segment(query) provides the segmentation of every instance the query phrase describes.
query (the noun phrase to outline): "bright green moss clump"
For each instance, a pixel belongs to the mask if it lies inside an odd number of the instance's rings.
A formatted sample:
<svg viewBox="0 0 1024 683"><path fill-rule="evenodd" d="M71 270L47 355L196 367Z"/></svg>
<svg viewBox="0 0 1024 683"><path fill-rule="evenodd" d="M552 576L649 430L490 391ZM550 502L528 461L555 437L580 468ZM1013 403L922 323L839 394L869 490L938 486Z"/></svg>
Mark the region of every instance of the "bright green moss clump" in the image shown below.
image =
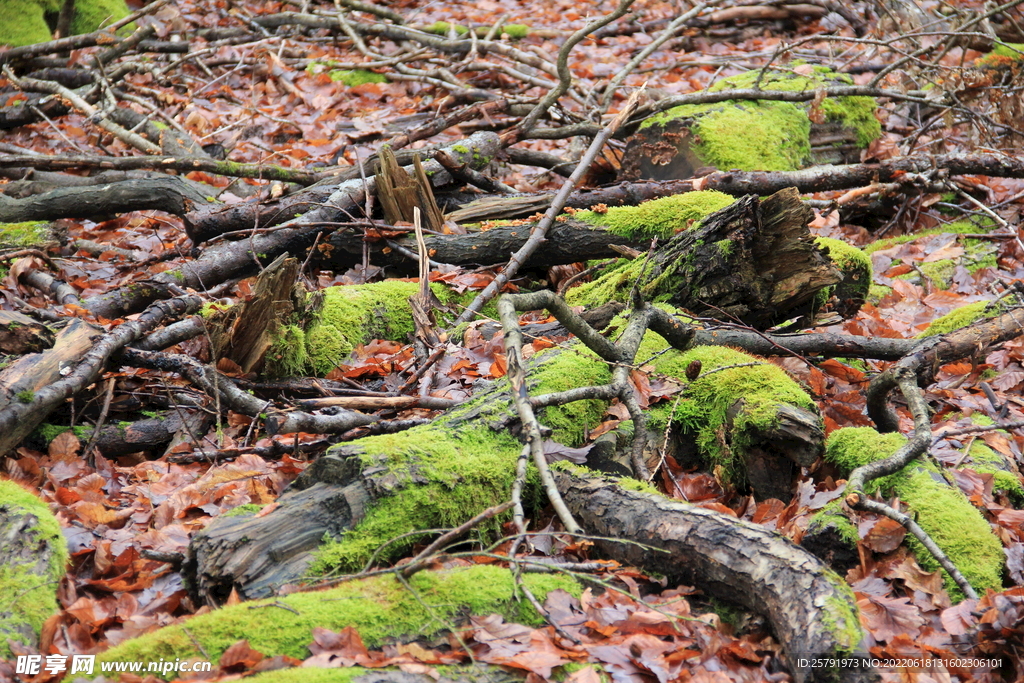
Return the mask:
<svg viewBox="0 0 1024 683"><path fill-rule="evenodd" d="M837 73L826 67L816 65L810 75L800 75L787 71L753 70L721 80L711 87L710 92L753 87L758 84L761 90L791 91L798 92L823 88L832 85L853 85L853 80L849 75ZM875 115L876 104L873 98L860 96L827 98L822 101L821 108L828 121L838 123L856 131L858 146L865 147L881 135L881 126ZM809 105L802 103L798 105L803 111Z"/></svg>
<svg viewBox="0 0 1024 683"><path fill-rule="evenodd" d="M681 105L649 118L641 125L641 129L659 125L664 126L671 121L683 118L693 119L691 148L704 164L721 169L790 171L802 167L810 157L810 121L802 110L792 103L769 101L726 102L708 105Z"/></svg>
<svg viewBox="0 0 1024 683"><path fill-rule="evenodd" d="M997 306L989 307L989 301L979 301L962 306L934 320L925 331L918 335L918 338L945 334L962 328L984 318L995 317L999 311Z"/></svg>
<svg viewBox="0 0 1024 683"><path fill-rule="evenodd" d="M837 285L824 288L817 293L815 301L816 307L823 306L834 294L839 300L839 309L844 317L850 317L861 304L867 299L872 280L872 264L869 256L859 249L841 240L822 237L818 237L814 239L818 246L827 252L829 257L843 274L843 281Z"/></svg>
<svg viewBox="0 0 1024 683"><path fill-rule="evenodd" d="M43 221L30 221L18 223L0 223L0 247L38 247L51 240L50 223Z"/></svg>
<svg viewBox="0 0 1024 683"><path fill-rule="evenodd" d="M710 371L721 367L757 362L758 358L737 350L720 346L700 346L684 352L672 350L651 361L657 371L673 377L685 377L685 370L693 360L701 361L703 375L690 383L678 403L672 401L653 406L649 412L649 426L656 431L663 430L670 419L686 433L694 435L698 449L713 465L721 465L737 483L742 483L743 477L734 460L748 447L750 430L766 431L777 424L779 404L790 404L817 414L817 407L805 391L780 368L765 361L760 365L728 369L705 376ZM637 355L638 360L643 361L668 345L658 334L648 332ZM729 448L725 448L720 436L727 427L729 409L738 401L743 401L743 410L731 420Z"/></svg>
<svg viewBox="0 0 1024 683"><path fill-rule="evenodd" d="M130 12L124 0L75 0L75 13L70 26L70 33L74 35L89 33L118 21L129 15ZM125 27L128 31L133 30L129 27Z"/></svg>
<svg viewBox="0 0 1024 683"><path fill-rule="evenodd" d="M634 240L655 238L666 239L678 232L697 226L703 218L732 204L736 200L732 196L716 191L699 191L680 194L648 201L633 207L609 207L605 212L579 211L572 215L574 219L606 228L608 232Z"/></svg>
<svg viewBox="0 0 1024 683"><path fill-rule="evenodd" d="M515 599L513 581L509 570L479 565L466 568L419 572L409 580L415 595L389 575L349 582L327 591L295 594L226 607L128 641L99 655L96 671L100 671L100 662L117 661L206 660L209 655L215 666L226 649L240 639L247 639L250 646L268 656L284 655L301 659L308 656L314 626L339 631L351 625L357 630L367 648L379 648L386 643L436 635L465 620L467 615L501 614L509 621L539 626L544 619L533 610L528 601ZM578 596L582 590L573 580L559 575L527 574L523 579L542 602L549 592L561 589ZM320 679L303 677L303 681Z"/></svg>
<svg viewBox="0 0 1024 683"><path fill-rule="evenodd" d="M897 496L910 508L918 523L948 556L975 589L980 592L1001 589L1004 558L1002 545L979 510L975 508L956 486L946 483L937 467L933 463L916 461L895 474L870 482L865 493ZM832 433L827 440L825 459L840 467L846 476L856 467L888 457L907 441L902 434L881 434L870 428L843 428ZM916 553L919 564L928 571L935 571L941 567L916 539L908 535L907 544ZM951 594L960 593L947 574L946 585Z"/></svg>
<svg viewBox="0 0 1024 683"><path fill-rule="evenodd" d="M340 82L344 85L351 87L362 85L368 83L387 83L388 79L385 75L366 70L335 70L328 73L332 81Z"/></svg>
<svg viewBox="0 0 1024 683"><path fill-rule="evenodd" d="M8 45L16 47L49 41L52 37L50 29L45 20L45 8L36 0L4 0L0 5L0 45Z"/></svg>
<svg viewBox="0 0 1024 683"><path fill-rule="evenodd" d="M395 480L393 484L395 494L378 499L365 518L339 541L322 547L312 571L318 573L334 570L348 571L361 569L376 549L387 541L415 529L450 527L460 524L474 514L507 499L514 477L514 462L523 445L509 433L493 431L486 424L455 428L449 424L442 426L427 425L396 434L367 437L358 441L359 457L365 468L385 467ZM409 536L404 542L389 544L387 552L381 555L382 562L398 556L419 539Z"/></svg>
<svg viewBox="0 0 1024 683"><path fill-rule="evenodd" d="M0 565L0 629L0 659L8 659L12 656L7 641L12 640L28 645L34 645L44 621L59 609L56 597L57 585L65 573L68 551L59 523L44 502L14 482L0 479L0 524L9 532L18 524L15 520L30 516L36 520L27 533L32 536L32 545L51 547L53 553L43 575L34 570L35 560L30 556Z"/></svg>
<svg viewBox="0 0 1024 683"><path fill-rule="evenodd" d="M669 122L682 118L692 119L690 130L693 135L689 145L703 163L721 169L794 171L806 164L811 157L809 104L762 100L737 100L705 105L681 105L649 118L641 125L641 129L653 126L666 126ZM799 75L788 71L756 70L721 80L708 90L712 92L735 89L749 89L757 85L763 90L803 91L820 89L832 84L852 84L849 76L835 73L824 67L816 67L811 75ZM874 115L876 105L873 98L865 97L825 98L820 106L826 120L851 128L856 132L858 146L865 147L880 135L881 127Z"/></svg>

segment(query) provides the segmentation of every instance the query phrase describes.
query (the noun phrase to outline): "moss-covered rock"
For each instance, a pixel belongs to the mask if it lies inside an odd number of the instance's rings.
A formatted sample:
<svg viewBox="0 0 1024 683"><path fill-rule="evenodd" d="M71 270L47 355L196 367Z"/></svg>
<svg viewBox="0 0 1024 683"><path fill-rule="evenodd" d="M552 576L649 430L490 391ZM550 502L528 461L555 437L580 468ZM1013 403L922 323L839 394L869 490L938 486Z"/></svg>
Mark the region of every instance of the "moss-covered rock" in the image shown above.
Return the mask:
<svg viewBox="0 0 1024 683"><path fill-rule="evenodd" d="M213 660L214 666L228 647L244 637L253 648L268 656L285 655L300 659L308 656L314 626L339 631L350 626L355 628L368 648L379 648L386 643L430 636L452 629L469 615L502 614L507 620L536 626L544 621L527 602L516 599L513 581L509 570L479 565L471 567L418 573L409 580L412 593L392 576L382 576L350 582L326 591L299 594L225 607L125 642L99 655L96 672L105 661ZM527 574L523 579L541 601L549 592L561 589L578 596L582 590L573 580L560 575Z"/></svg>
<svg viewBox="0 0 1024 683"><path fill-rule="evenodd" d="M898 497L908 507L918 523L947 555L974 588L980 593L988 589L1001 590L1004 559L1001 543L982 514L956 486L946 481L938 468L932 462L914 462L897 473L869 482L865 489L866 493ZM825 458L847 475L855 468L890 456L906 442L906 438L899 433L881 434L868 427L840 429L832 433L827 441ZM935 571L941 568L927 550L912 536L908 534L906 543L916 553L919 564L928 571ZM949 576L945 574L947 591L959 596L960 592Z"/></svg>
<svg viewBox="0 0 1024 683"><path fill-rule="evenodd" d="M7 552L14 552L0 568L0 635L0 659L11 658L8 641L12 640L28 645L35 645L44 621L58 610L57 587L64 574L68 556L68 550L58 521L43 501L13 482L0 479L0 536L4 536L4 532L16 534L17 540L7 542ZM26 552L22 554L16 552L15 544L25 545ZM39 566L42 558L48 558L43 566Z"/></svg>
<svg viewBox="0 0 1024 683"><path fill-rule="evenodd" d="M5 248L30 247L38 247L47 243L54 239L52 224L44 221L30 221L18 223L0 223L0 247Z"/></svg>

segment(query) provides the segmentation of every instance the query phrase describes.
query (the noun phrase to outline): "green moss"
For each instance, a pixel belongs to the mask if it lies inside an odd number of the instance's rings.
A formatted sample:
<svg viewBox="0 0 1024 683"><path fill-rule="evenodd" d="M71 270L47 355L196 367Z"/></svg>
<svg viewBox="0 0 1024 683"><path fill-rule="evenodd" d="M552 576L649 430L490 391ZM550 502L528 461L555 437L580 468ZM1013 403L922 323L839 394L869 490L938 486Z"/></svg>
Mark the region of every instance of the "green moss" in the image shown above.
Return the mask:
<svg viewBox="0 0 1024 683"><path fill-rule="evenodd" d="M507 24L502 27L502 34L507 36L512 39L521 39L526 37L530 31L530 26L523 24Z"/></svg>
<svg viewBox="0 0 1024 683"><path fill-rule="evenodd" d="M259 504L242 504L220 515L223 517L253 516L265 507Z"/></svg>
<svg viewBox="0 0 1024 683"><path fill-rule="evenodd" d="M799 385L780 368L765 361L760 365L729 369L707 375L709 371L722 367L760 361L757 357L730 348L718 346L701 346L682 352L673 350L659 356L652 362L657 372L676 377L685 377L685 370L692 361L701 361L702 375L688 384L680 402L667 402L653 406L649 412L649 428L660 432L666 428L670 419L686 433L694 435L698 450L713 464L722 466L727 476L738 484L743 483L743 473L734 461L749 445L749 436L752 430L765 431L777 425L779 404L790 404L817 414L817 407ZM648 358L668 345L661 336L648 332L637 355L640 360ZM737 401L743 401L743 410L731 420L731 440L727 446L720 437L728 422L727 412Z"/></svg>
<svg viewBox="0 0 1024 683"><path fill-rule="evenodd" d="M993 318L1000 312L997 306L989 307L990 302L980 301L962 306L932 321L928 328L918 335L918 338L945 334L962 328L984 318Z"/></svg>
<svg viewBox="0 0 1024 683"><path fill-rule="evenodd" d="M832 85L853 85L850 75L837 73L826 67L816 67L811 75L798 75L791 72L770 70L766 71L753 70L721 80L711 87L709 91L718 91L743 88L753 88L757 83L762 90L792 91L799 92L823 88ZM876 104L873 98L861 96L834 98L825 98L820 106L828 122L838 123L856 131L858 146L865 147L881 135L881 126L875 115ZM808 104L799 105L802 111Z"/></svg>
<svg viewBox="0 0 1024 683"><path fill-rule="evenodd" d="M17 392L16 399L20 402L24 404L31 404L35 397L34 392L28 389Z"/></svg>
<svg viewBox="0 0 1024 683"><path fill-rule="evenodd" d="M830 502L812 516L808 524L807 533L821 533L828 529L834 530L841 540L851 547L855 547L859 539L858 529L844 513L841 499L837 499Z"/></svg>
<svg viewBox="0 0 1024 683"><path fill-rule="evenodd" d="M559 392L584 386L606 384L611 381L611 369L590 350L577 345L572 352L551 352L551 360L546 361L530 375L531 395L536 395ZM575 447L582 445L586 440L588 430L599 423L609 403L603 400L586 400L560 406L551 406L544 409L541 421L553 430L552 439L560 443ZM581 363L581 357L587 360Z"/></svg>
<svg viewBox="0 0 1024 683"><path fill-rule="evenodd" d="M297 325L287 325L281 327L274 336L272 344L265 356L265 370L270 376L285 377L294 377L304 375L309 363L309 358L306 348L306 333Z"/></svg>
<svg viewBox="0 0 1024 683"><path fill-rule="evenodd" d="M51 39L52 35L45 19L45 11L43 6L35 0L6 0L0 4L0 45L7 45L15 47L45 42Z"/></svg>
<svg viewBox="0 0 1024 683"><path fill-rule="evenodd" d="M872 280L872 264L869 256L859 249L841 240L816 236L815 243L824 250L843 275L843 281L837 285L820 289L815 298L815 309L821 308L834 294L839 300L842 307L849 309L851 305L844 302L856 302L855 309L868 298ZM853 315L848 309L842 314L848 318Z"/></svg>
<svg viewBox="0 0 1024 683"><path fill-rule="evenodd" d="M36 520L26 533L32 536L34 545L51 547L53 551L45 573L41 575L33 569L37 559L30 557L9 559L0 569L0 595L4 596L0 604L0 659L11 659L8 641L12 640L28 645L34 645L44 621L59 610L56 594L59 581L64 575L68 557L68 550L58 521L43 501L14 482L0 479L0 518L10 519L31 516Z"/></svg>
<svg viewBox="0 0 1024 683"><path fill-rule="evenodd" d="M397 434L368 437L358 441L359 456L364 468L386 467L395 480L387 484L396 494L377 500L362 522L336 542L329 543L322 547L312 572L321 573L333 570L349 571L361 569L375 550L389 540L415 529L450 527L456 526L478 512L506 500L514 479L514 461L523 445L507 432L495 432L485 425L459 427L426 425ZM380 556L383 562L396 557L420 539L409 537L402 542L390 544L387 551Z"/></svg>
<svg viewBox="0 0 1024 683"><path fill-rule="evenodd" d="M697 226L703 218L732 204L736 200L732 196L716 191L701 191L681 194L648 201L633 207L609 207L603 214L592 211L579 211L572 215L574 219L605 228L609 232L634 240L657 238L666 239L678 232Z"/></svg>
<svg viewBox="0 0 1024 683"><path fill-rule="evenodd" d="M810 156L810 122L803 110L791 103L771 101L729 101L708 105L681 105L649 118L641 125L641 129L653 126L664 126L671 121L682 118L691 119L692 150L704 164L722 169L791 171L798 169L806 163Z"/></svg>
<svg viewBox="0 0 1024 683"><path fill-rule="evenodd" d="M351 625L357 630L366 646L375 649L396 640L435 636L463 621L468 614L485 615L498 612L508 620L538 626L544 621L527 602L516 600L510 571L496 567L480 565L466 568L419 572L409 580L415 597L390 575L349 582L328 591L296 594L226 607L128 641L98 655L97 672L101 662L207 659L207 654L216 663L228 647L244 637L254 649L268 656L285 655L301 659L307 657L314 626L339 631ZM526 574L523 579L541 601L550 591L562 589L578 596L581 591L577 583L561 575ZM303 669L308 674L300 680L337 680L311 678L316 670Z"/></svg>
<svg viewBox="0 0 1024 683"><path fill-rule="evenodd" d="M386 83L390 81L385 75L366 70L334 70L329 72L329 76L332 81L339 82L346 86L351 87L362 85L368 83Z"/></svg>
<svg viewBox="0 0 1024 683"><path fill-rule="evenodd" d="M993 491L1003 493L1011 498L1017 505L1024 501L1024 487L1019 476L1007 469L1007 459L992 449L980 438L974 438L970 444L968 452L969 459L963 463L963 467L968 467L979 473L993 475ZM990 426L994 424L993 420L986 415L976 412L969 416L972 422L981 426ZM1008 439L1012 438L1010 434L1002 429L997 432Z"/></svg>
<svg viewBox="0 0 1024 683"><path fill-rule="evenodd" d="M75 0L75 13L70 26L70 34L75 35L89 33L118 21L129 15L130 11L125 0ZM120 31L127 34L134 30L134 25L129 25Z"/></svg>
<svg viewBox="0 0 1024 683"><path fill-rule="evenodd" d="M1019 61L1024 55L1024 43L1007 43L997 42L990 53L994 55L1001 56L1010 57Z"/></svg>
<svg viewBox="0 0 1024 683"><path fill-rule="evenodd" d="M839 575L830 570L826 569L824 574L835 587L838 594L826 598L824 608L820 612L824 624L830 633L836 637L838 653L847 654L854 652L862 641L864 634L860 624L860 619L856 598L852 589Z"/></svg>
<svg viewBox="0 0 1024 683"><path fill-rule="evenodd" d="M454 28L455 33L459 36L463 36L469 33L469 29L464 26L456 24L455 25L442 21L438 21L421 29L425 32L445 36Z"/></svg>
<svg viewBox="0 0 1024 683"><path fill-rule="evenodd" d="M30 221L18 223L0 223L0 247L8 248L13 247L37 247L51 241L50 224L44 221Z"/></svg>
<svg viewBox="0 0 1024 683"><path fill-rule="evenodd" d="M452 149L456 152L463 154L469 154L470 150L465 145L457 144L452 146Z"/></svg>
<svg viewBox="0 0 1024 683"><path fill-rule="evenodd" d="M1001 576L1004 559L1002 545L983 516L957 488L946 483L937 467L932 462L914 462L895 474L868 483L865 493L899 497L911 510L919 524L947 555L976 590L983 592L987 589L1000 590L1002 583ZM826 444L826 460L838 466L846 476L856 467L888 457L907 441L902 434L881 434L870 428L844 428L831 433ZM908 535L906 544L916 553L919 564L929 572L941 569L938 564L916 539ZM946 574L946 586L952 595L960 592Z"/></svg>
<svg viewBox="0 0 1024 683"><path fill-rule="evenodd" d="M71 429L69 426L44 423L39 425L33 433L33 435L38 437L47 444L51 442L59 435Z"/></svg>

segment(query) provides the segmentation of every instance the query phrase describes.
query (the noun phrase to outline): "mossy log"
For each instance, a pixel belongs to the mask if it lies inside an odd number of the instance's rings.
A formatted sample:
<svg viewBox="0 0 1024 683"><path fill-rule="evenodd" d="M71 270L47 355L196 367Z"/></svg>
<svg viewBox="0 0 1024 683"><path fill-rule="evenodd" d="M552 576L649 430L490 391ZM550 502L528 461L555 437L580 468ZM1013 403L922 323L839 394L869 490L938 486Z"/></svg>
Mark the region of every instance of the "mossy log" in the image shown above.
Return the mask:
<svg viewBox="0 0 1024 683"><path fill-rule="evenodd" d="M896 473L871 482L866 489L867 493L898 497L910 510L920 525L980 594L988 589L1001 590L1004 559L1001 543L982 514L952 481L948 481L936 465L928 460L913 463ZM841 500L837 500L824 508L812 518L802 544L824 560L834 562L841 570L844 563L855 562L858 532ZM854 468L888 457L906 442L906 437L898 433L880 434L869 427L840 429L830 434L824 460L839 468L841 476L848 475ZM907 546L916 553L919 564L928 571L940 570L939 564L913 536L907 535ZM947 590L954 596L962 595L952 579L944 573Z"/></svg>
<svg viewBox="0 0 1024 683"><path fill-rule="evenodd" d="M387 643L406 642L439 635L467 622L469 617L499 613L508 621L540 626L544 619L524 600L518 600L510 571L492 566L478 565L472 567L419 572L408 580L409 589L390 575L352 581L326 591L295 594L259 602L229 606L124 642L97 656L97 674L103 662L199 660L217 662L230 646L242 639L267 657L286 656L298 659L308 658L308 647L312 640L312 630L317 627L337 631L353 626L367 648L378 649ZM562 589L578 597L583 588L570 578L557 575L527 574L523 578L529 588L542 602L549 592ZM300 680L309 680L310 669L302 669L306 676Z"/></svg>
<svg viewBox="0 0 1024 683"><path fill-rule="evenodd" d="M60 580L64 575L69 553L58 521L44 502L14 482L0 480L0 597L0 659L11 659L9 640L35 647L44 621L58 610L57 589Z"/></svg>
<svg viewBox="0 0 1024 683"><path fill-rule="evenodd" d="M625 301L634 285L638 285L642 296L649 301L670 303L695 315L739 320L760 330L794 318L809 320L820 302L819 292L843 281L843 275L817 245L806 228L814 213L800 200L795 188L776 193L762 202L755 195L747 196L704 218L699 227L677 234L649 257L640 257L601 276L592 282L569 291L567 298L568 303L590 306L612 301Z"/></svg>
<svg viewBox="0 0 1024 683"><path fill-rule="evenodd" d="M810 163L854 163L859 161L859 151L880 135L880 125L874 116L875 101L867 97L841 97L813 103L796 103L750 99L698 105L682 105L648 118L628 141L622 168L622 178L663 180L693 177L704 169L755 171L794 171ZM756 70L718 81L710 91L754 88L791 91L818 90L833 84L849 85L850 76L837 74L824 67L813 67L807 74L770 70Z"/></svg>

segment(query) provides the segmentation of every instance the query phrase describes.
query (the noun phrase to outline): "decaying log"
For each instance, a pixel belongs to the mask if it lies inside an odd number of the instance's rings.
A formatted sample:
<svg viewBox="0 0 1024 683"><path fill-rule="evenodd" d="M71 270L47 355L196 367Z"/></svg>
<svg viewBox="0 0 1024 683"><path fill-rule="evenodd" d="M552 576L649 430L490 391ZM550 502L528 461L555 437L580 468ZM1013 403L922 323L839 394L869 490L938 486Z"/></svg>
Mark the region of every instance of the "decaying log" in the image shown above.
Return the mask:
<svg viewBox="0 0 1024 683"><path fill-rule="evenodd" d="M11 311L0 311L0 353L11 355L22 355L28 353L40 352L53 346L55 337L51 330L37 321L23 314Z"/></svg>
<svg viewBox="0 0 1024 683"><path fill-rule="evenodd" d="M64 218L104 219L119 213L144 210L157 210L179 215L210 204L206 196L188 182L178 177L166 177L133 179L100 186L72 187L55 189L46 193L16 200L0 193L0 222L13 222L54 220Z"/></svg>
<svg viewBox="0 0 1024 683"><path fill-rule="evenodd" d="M295 486L280 496L272 514L261 517L246 515L218 517L191 541L183 570L195 595L210 606L223 604L235 588L248 599L271 596L282 585L299 581L305 574L314 557L313 551L321 544L325 536L338 537L361 520L371 500L361 482L338 486L326 483L318 483L304 490Z"/></svg>
<svg viewBox="0 0 1024 683"><path fill-rule="evenodd" d="M51 348L42 352L23 356L0 372L0 409L16 401L30 402L37 391L62 378L62 369L76 364L93 345L92 338L103 333L102 329L77 318L72 318L66 327L58 333Z"/></svg>
<svg viewBox="0 0 1024 683"><path fill-rule="evenodd" d="M210 336L212 356L216 360L226 358L238 364L245 374L260 367L267 351L272 343L272 334L303 302L305 290L296 293L296 280L299 270L298 260L281 255L262 271L258 277L251 297L238 305L212 315L207 324Z"/></svg>
<svg viewBox="0 0 1024 683"><path fill-rule="evenodd" d="M797 682L878 680L877 674L869 668L848 667L838 671L799 665L799 659L836 658L859 650L861 634L856 605L839 576L830 572L819 560L781 536L761 526L692 505L669 500L653 494L628 491L603 478L561 470L555 474L562 497L588 533L609 539L595 542L606 556L665 575L672 580L693 584L712 596L741 605L766 616L788 656L791 669Z"/></svg>
<svg viewBox="0 0 1024 683"><path fill-rule="evenodd" d="M204 435L213 417L202 411L170 411L163 415L126 424L107 424L101 427L95 438L94 444L105 457L114 457L143 451L162 450L171 443L179 433L183 432L189 435L191 441L196 441ZM88 431L82 437L87 440L93 439L93 433Z"/></svg>

